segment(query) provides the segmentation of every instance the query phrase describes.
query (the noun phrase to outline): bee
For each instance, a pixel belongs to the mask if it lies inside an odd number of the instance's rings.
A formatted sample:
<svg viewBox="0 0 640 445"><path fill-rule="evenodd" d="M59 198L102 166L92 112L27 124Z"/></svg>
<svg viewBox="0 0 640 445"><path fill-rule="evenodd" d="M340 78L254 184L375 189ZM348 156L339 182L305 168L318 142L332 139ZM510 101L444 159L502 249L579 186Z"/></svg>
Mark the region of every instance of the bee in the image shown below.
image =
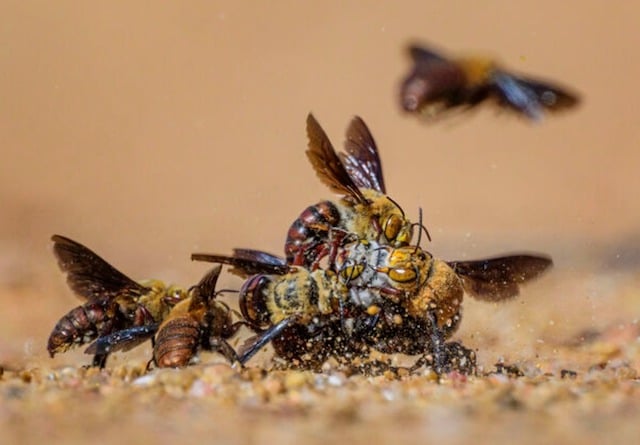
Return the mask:
<svg viewBox="0 0 640 445"><path fill-rule="evenodd" d="M355 234L356 238L368 239L395 246L409 245L413 234L413 225L406 217L400 206L387 195L377 145L363 120L356 116L351 122L346 133L345 152L338 155L324 131L311 113L307 118L307 132L309 143L306 153L319 178L333 191L345 195L339 202L323 201L306 208L293 223L288 231L285 247L286 260L288 264L314 269L318 267L321 259L328 255L330 266L337 250L349 234Z"/></svg>
<svg viewBox="0 0 640 445"><path fill-rule="evenodd" d="M545 255L518 254L471 261L446 261L435 258L429 253L416 246L393 248L381 246L369 251L384 249L389 252L382 257L377 251L374 258L369 264L365 250L360 253L362 261L341 269L349 278L352 294L355 287L379 297L368 304L379 306L374 312L370 306L367 311L379 314L379 318L364 338L376 351L387 353L400 353L410 355L422 355L413 368L428 364L438 373L447 372L454 368L467 373L473 372L475 365L475 353L456 342L446 342L457 330L461 321L463 297L465 293L479 300L497 302L505 301L517 296L521 285L539 276L553 264L551 258ZM366 273L367 268L374 268L375 274ZM338 256L337 264L341 265L342 257Z"/></svg>
<svg viewBox="0 0 640 445"><path fill-rule="evenodd" d="M178 287L166 285L159 280L134 281L112 266L91 250L79 243L60 235L55 235L51 238L54 243L53 250L61 270L67 274L67 281L71 289L86 302L70 311L59 320L53 329L48 340L47 348L51 356L89 342L97 338L129 327L151 325L159 322L166 317L173 306L187 297L188 292ZM106 363L108 353L94 355L92 365L102 368Z"/></svg>
<svg viewBox="0 0 640 445"><path fill-rule="evenodd" d="M239 360L243 365L266 344L271 343L277 356L304 367L317 368L330 356L338 354L348 336L363 329L367 329L366 324L372 320L369 316L361 316L365 311L350 304L348 289L333 271L320 268L312 271L303 267L287 265L285 259L264 252L248 249L236 249L232 256L209 254L193 254L191 259L231 265L231 272L248 278L242 286L239 295L239 307L245 321L258 334L244 345L239 355ZM347 319L355 321L346 332Z"/></svg>
<svg viewBox="0 0 640 445"><path fill-rule="evenodd" d="M231 363L238 362L238 356L227 340L235 335L240 327L246 324L243 320L234 322L234 315L238 315L224 303L215 298L222 291L216 292L215 288L222 266L217 266L207 273L198 284L189 289L188 296L173 307L167 317L160 323L132 327L98 338L85 352L91 354L105 354L120 350L127 350L154 336L153 361L158 367L185 367L192 361L200 349L219 352Z"/></svg>
<svg viewBox="0 0 640 445"><path fill-rule="evenodd" d="M576 106L580 100L576 94L548 82L514 74L504 69L491 59L480 57L464 57L453 59L446 58L430 49L417 46L410 46L409 51L414 64L410 74L402 81L400 95L402 108L409 112L420 112L429 117L438 116L446 111L460 107L471 108L489 99L495 100L499 107L508 109L529 119L537 121L541 120L545 112L566 109Z"/></svg>

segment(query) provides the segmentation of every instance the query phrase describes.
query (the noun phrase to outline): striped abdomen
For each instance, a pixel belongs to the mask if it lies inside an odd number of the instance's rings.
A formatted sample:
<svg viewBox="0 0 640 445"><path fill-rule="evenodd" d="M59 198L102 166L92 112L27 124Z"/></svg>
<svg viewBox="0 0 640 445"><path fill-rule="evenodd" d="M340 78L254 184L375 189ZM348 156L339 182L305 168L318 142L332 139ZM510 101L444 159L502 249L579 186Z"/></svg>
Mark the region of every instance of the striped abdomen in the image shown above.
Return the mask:
<svg viewBox="0 0 640 445"><path fill-rule="evenodd" d="M186 366L197 351L200 340L200 326L199 322L189 315L173 318L162 325L156 336L156 341L154 349L154 359L158 367L182 367Z"/></svg>
<svg viewBox="0 0 640 445"><path fill-rule="evenodd" d="M113 308L109 308L102 303L98 302L90 302L75 308L62 317L55 326L50 335L47 348L52 358L57 353L66 351L71 348L84 344L93 340L99 336L110 333L114 327L114 319Z"/></svg>
<svg viewBox="0 0 640 445"><path fill-rule="evenodd" d="M327 243L330 230L335 227L343 228L341 222L341 215L336 205L330 201L323 201L315 205L307 207L293 223L288 232L285 244L285 251L286 259L288 264L304 266L309 267L317 261L317 250Z"/></svg>

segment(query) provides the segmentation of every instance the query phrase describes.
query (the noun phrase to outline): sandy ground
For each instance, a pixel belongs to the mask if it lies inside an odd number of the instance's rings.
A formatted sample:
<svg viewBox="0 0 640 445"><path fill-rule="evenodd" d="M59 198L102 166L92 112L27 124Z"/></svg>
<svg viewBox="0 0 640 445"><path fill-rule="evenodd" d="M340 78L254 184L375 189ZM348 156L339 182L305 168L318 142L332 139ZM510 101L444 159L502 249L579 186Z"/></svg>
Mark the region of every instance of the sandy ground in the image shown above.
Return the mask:
<svg viewBox="0 0 640 445"><path fill-rule="evenodd" d="M95 439L108 444L147 439L154 442L276 443L346 441L356 443L413 442L439 443L506 442L633 443L639 432L640 207L637 203L640 130L638 126L637 4L586 1L576 5L540 0L533 2L488 2L480 8L468 2L317 3L278 2L262 5L231 2L193 2L188 5L128 2L126 6L76 4L72 2L3 2L0 6L0 155L0 367L0 443L77 443ZM305 206L331 196L305 160L304 118L312 110L338 147L350 117L358 113L368 123L380 147L388 190L414 219L420 205L434 240L427 248L442 259L474 258L520 250L547 252L557 267L509 304L495 305L468 300L458 338L477 351L482 370L478 377L447 376L438 384L431 375L365 377L345 375L330 368L323 373L260 371L270 366L268 353L243 371L229 368L214 354L203 354L201 365L182 371L142 372L148 348L114 356L105 372L83 370L88 358L79 351L48 359L45 342L56 320L78 302L67 288L51 254L50 235L58 232L85 243L134 278L154 277L185 284L195 283L205 266L188 262L191 251L224 251L243 245L281 253L287 227ZM414 40L436 44L450 52L475 50L494 55L514 70L557 80L582 93L583 106L535 126L488 108L431 126L399 112L396 86L410 65L403 46ZM518 366L525 374L518 378L495 373L498 360ZM225 274L220 286L237 287L241 282Z"/></svg>

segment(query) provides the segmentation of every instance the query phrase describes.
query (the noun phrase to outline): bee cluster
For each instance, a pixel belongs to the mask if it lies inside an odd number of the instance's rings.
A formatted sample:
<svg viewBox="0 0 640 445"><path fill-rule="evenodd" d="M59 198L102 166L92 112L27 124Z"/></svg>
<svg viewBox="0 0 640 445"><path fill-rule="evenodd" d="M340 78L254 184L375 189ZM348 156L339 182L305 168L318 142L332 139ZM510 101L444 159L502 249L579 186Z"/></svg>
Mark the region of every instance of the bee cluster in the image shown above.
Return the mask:
<svg viewBox="0 0 640 445"><path fill-rule="evenodd" d="M110 352L130 349L150 339L153 345L153 362L159 367L183 367L194 361L199 350L217 351L230 361L244 364L269 343L278 357L292 366L317 369L330 357L343 362L366 361L373 351L384 354L404 354L417 357L411 368L429 367L437 374L454 370L464 373L475 373L475 352L449 339L460 325L463 294L487 301L502 301L518 296L520 285L540 275L553 264L547 255L519 254L472 261L445 261L435 258L420 246L421 234L429 235L421 220L411 223L398 203L387 195L378 148L365 122L356 116L347 127L344 151L339 154L313 115L307 117L308 157L319 178L334 192L343 196L338 200L325 200L306 208L288 229L283 257L252 249L234 249L231 255L194 253L192 259L217 264L195 285L187 289L168 286L157 280L135 282L79 242L54 234L54 252L72 290L87 301L62 317L53 329L47 345L51 356L82 344L91 343L85 352L93 355L93 365L103 367ZM447 59L429 50L412 46L413 68L401 86L401 103L406 110L433 116L451 109L474 106L492 97L498 105L537 120L546 111L575 105L577 97L549 84L512 74L483 59ZM216 283L224 264L246 280L239 291L238 312L217 299ZM243 325L254 333L237 351L229 343ZM419 234L414 244L415 228Z"/></svg>

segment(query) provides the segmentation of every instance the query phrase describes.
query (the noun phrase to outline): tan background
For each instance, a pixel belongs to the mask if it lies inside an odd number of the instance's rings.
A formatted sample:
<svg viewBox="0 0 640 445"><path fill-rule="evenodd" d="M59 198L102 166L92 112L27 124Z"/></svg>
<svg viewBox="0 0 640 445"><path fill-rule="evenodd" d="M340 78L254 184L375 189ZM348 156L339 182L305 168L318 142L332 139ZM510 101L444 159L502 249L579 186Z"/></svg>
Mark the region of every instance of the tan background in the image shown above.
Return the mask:
<svg viewBox="0 0 640 445"><path fill-rule="evenodd" d="M566 338L587 327L638 318L638 292L616 293L620 281L636 290L640 260L640 165L638 9L634 2L559 1L419 2L121 2L1 2L0 7L0 271L0 362L29 364L46 359L45 338L57 319L78 301L69 293L50 253L50 234L61 233L83 242L134 278L156 277L187 284L196 280L205 268L188 260L195 250L227 251L236 245L281 252L287 228L305 206L331 195L314 175L306 159L305 115L312 110L338 147L351 115L360 114L368 123L380 147L389 192L414 218L420 205L434 240L428 248L445 259L471 258L522 249L548 252L556 258L556 272L530 289L520 304L501 308L471 304L461 335L477 344L498 333L501 320L509 326L502 349L489 348L480 359L486 363L499 356L527 357L541 338ZM583 93L582 107L534 126L489 108L430 127L400 112L396 96L398 83L410 66L403 47L414 40L432 43L451 53L475 50L494 55L514 70L559 81ZM70 354L53 363L84 363L84 356ZM240 281L225 277L225 285L238 286Z"/></svg>

